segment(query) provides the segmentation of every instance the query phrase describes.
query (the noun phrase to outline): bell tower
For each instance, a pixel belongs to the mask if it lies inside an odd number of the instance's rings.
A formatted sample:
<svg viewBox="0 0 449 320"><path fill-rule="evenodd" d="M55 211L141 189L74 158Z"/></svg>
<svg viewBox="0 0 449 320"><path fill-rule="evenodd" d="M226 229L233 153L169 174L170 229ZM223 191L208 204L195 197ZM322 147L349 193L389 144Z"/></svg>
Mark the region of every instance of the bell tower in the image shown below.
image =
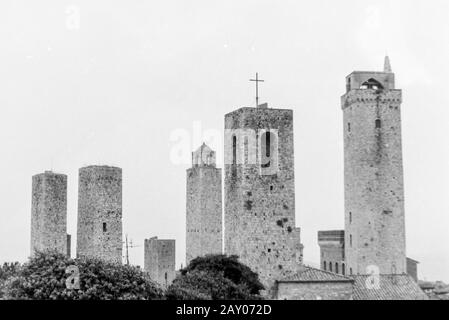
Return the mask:
<svg viewBox="0 0 449 320"><path fill-rule="evenodd" d="M375 72L355 71L346 77L346 91L341 100L343 113L345 202L345 244L346 274L368 274L374 268L382 274L399 274L406 273L406 261L403 172L401 135L401 113L402 91L395 88L395 76L391 68L390 59L386 57L383 72Z"/></svg>

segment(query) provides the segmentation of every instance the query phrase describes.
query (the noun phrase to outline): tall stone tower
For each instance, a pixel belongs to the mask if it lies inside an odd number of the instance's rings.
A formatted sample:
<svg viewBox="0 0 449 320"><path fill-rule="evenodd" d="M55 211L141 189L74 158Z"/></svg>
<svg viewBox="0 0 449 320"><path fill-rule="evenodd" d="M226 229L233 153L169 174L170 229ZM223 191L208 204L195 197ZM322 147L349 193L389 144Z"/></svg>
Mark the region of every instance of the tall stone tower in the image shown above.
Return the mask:
<svg viewBox="0 0 449 320"><path fill-rule="evenodd" d="M384 72L353 72L346 79L346 93L342 98L342 104L344 123L344 169L345 191L345 255L348 274L365 274L377 270L382 274L401 274L406 272L403 170L401 136L401 113L402 91L395 88L395 78L388 58L386 58Z"/></svg>
<svg viewBox="0 0 449 320"><path fill-rule="evenodd" d="M294 149L293 136L293 110L273 109L264 104L256 108L244 107L225 115L225 253L238 255L240 260L258 273L267 290L271 289L275 281L295 272L302 262L302 246L300 242L300 229L296 228L295 219Z"/></svg>
<svg viewBox="0 0 449 320"><path fill-rule="evenodd" d="M176 276L175 269L175 240L164 240L154 237L149 239L145 239L144 246L144 269L155 282L159 283L162 287L167 288L172 282Z"/></svg>
<svg viewBox="0 0 449 320"><path fill-rule="evenodd" d="M186 264L196 257L211 254L222 254L222 173L221 169L216 168L216 161L215 152L204 143L199 149L192 153L192 167L187 170L186 237Z"/></svg>
<svg viewBox="0 0 449 320"><path fill-rule="evenodd" d="M78 220L77 239L77 257L87 256L88 257L97 257L108 261L122 263L122 169L108 166L88 166L79 170Z"/></svg>
<svg viewBox="0 0 449 320"><path fill-rule="evenodd" d="M47 170L46 173L38 174L32 177L32 203L31 226L31 256L37 251L44 251L51 250L66 254L67 248L67 176L63 174L57 174Z"/></svg>

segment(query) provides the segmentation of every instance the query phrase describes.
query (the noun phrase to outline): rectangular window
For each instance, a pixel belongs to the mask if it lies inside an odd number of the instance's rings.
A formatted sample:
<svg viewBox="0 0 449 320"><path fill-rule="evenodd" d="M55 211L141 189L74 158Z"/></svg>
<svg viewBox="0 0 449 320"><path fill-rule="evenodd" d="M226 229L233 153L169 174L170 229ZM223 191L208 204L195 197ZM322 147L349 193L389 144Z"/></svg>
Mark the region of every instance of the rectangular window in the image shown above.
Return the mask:
<svg viewBox="0 0 449 320"><path fill-rule="evenodd" d="M107 232L107 227L106 223L103 223L103 232Z"/></svg>
<svg viewBox="0 0 449 320"><path fill-rule="evenodd" d="M348 132L351 132L351 124L349 123L347 124L348 128Z"/></svg>
<svg viewBox="0 0 449 320"><path fill-rule="evenodd" d="M382 128L381 127L381 120L380 119L376 119L375 123L375 127L378 129Z"/></svg>

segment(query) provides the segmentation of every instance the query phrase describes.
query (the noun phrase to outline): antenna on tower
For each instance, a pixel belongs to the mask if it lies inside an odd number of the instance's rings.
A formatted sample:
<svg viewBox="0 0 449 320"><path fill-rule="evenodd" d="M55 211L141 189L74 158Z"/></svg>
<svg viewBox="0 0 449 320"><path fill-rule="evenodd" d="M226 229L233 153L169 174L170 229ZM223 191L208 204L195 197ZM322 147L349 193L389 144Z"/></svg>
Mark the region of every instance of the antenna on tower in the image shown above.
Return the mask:
<svg viewBox="0 0 449 320"><path fill-rule="evenodd" d="M132 241L133 240L128 241L128 234L126 234L125 237L125 242L121 242L125 245L125 253L126 265L129 265L129 249L132 248L140 247L140 245L134 245Z"/></svg>

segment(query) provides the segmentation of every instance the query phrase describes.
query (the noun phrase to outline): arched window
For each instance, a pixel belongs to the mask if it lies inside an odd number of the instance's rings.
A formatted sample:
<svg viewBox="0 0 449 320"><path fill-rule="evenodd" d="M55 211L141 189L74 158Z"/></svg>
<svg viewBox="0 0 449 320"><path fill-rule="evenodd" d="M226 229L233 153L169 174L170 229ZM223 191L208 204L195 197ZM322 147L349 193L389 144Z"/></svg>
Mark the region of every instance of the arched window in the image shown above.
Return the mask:
<svg viewBox="0 0 449 320"><path fill-rule="evenodd" d="M352 235L350 235L350 245L352 248Z"/></svg>
<svg viewBox="0 0 449 320"><path fill-rule="evenodd" d="M271 164L271 134L268 130L267 132L263 133L261 138L262 150L261 149L262 155L261 164L262 168L269 168Z"/></svg>
<svg viewBox="0 0 449 320"><path fill-rule="evenodd" d="M352 268L350 268L350 275L354 274L353 273Z"/></svg>
<svg viewBox="0 0 449 320"><path fill-rule="evenodd" d="M375 121L375 125L376 129L380 129L381 127L381 120L380 119L376 119Z"/></svg>
<svg viewBox="0 0 449 320"><path fill-rule="evenodd" d="M107 232L107 224L105 223L103 223L103 232Z"/></svg>
<svg viewBox="0 0 449 320"><path fill-rule="evenodd" d="M335 273L339 274L337 273L339 273L339 268L338 263L335 263Z"/></svg>
<svg viewBox="0 0 449 320"><path fill-rule="evenodd" d="M372 78L368 80L361 85L360 89L369 89L380 90L384 89L384 88L380 82Z"/></svg>
<svg viewBox="0 0 449 320"><path fill-rule="evenodd" d="M345 275L346 271L345 270L345 263L342 263L342 275Z"/></svg>
<svg viewBox="0 0 449 320"><path fill-rule="evenodd" d="M248 140L248 136L245 136L244 139L244 163L247 164L248 164L249 150L248 151L249 147L248 144L249 144Z"/></svg>
<svg viewBox="0 0 449 320"><path fill-rule="evenodd" d="M329 271L332 272L332 264L330 261L329 266Z"/></svg>
<svg viewBox="0 0 449 320"><path fill-rule="evenodd" d="M324 261L323 264L323 270L326 271L326 261Z"/></svg>
<svg viewBox="0 0 449 320"><path fill-rule="evenodd" d="M349 222L352 223L352 212L349 212Z"/></svg>
<svg viewBox="0 0 449 320"><path fill-rule="evenodd" d="M232 149L233 154L232 163L234 166L237 162L237 137L234 135L232 138L232 145L233 151Z"/></svg>

